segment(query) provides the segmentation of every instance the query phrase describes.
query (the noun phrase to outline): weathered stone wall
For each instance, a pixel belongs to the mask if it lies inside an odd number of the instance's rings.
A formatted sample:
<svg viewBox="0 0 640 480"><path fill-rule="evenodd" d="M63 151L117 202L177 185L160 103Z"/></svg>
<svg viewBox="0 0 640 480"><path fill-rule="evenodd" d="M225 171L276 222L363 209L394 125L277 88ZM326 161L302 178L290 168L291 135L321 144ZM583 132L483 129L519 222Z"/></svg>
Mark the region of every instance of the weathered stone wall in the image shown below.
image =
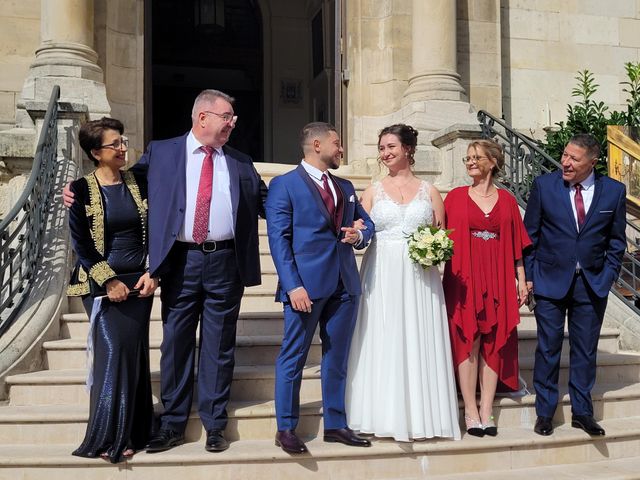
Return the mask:
<svg viewBox="0 0 640 480"><path fill-rule="evenodd" d="M543 127L565 119L567 103L572 102L571 91L575 84L574 78L578 70L587 69L594 73L596 82L601 86L595 98L615 108L624 104L625 99L620 82L625 80L624 62L640 60L640 2L636 0L616 1L586 0L559 1L555 0L502 0L502 83L504 112L505 118L517 128L528 131L533 129L535 136L541 136Z"/></svg>
<svg viewBox="0 0 640 480"><path fill-rule="evenodd" d="M1 0L0 5L0 129L6 129L14 127L16 107L30 65L35 57L35 51L40 42L40 0Z"/></svg>
<svg viewBox="0 0 640 480"><path fill-rule="evenodd" d="M377 156L376 142L377 131L383 127L386 121L384 117L400 110L402 96L407 87L411 68L412 0L353 0L347 4L346 35L346 49L349 77L347 100L348 117L347 122L348 139L343 140L347 146L349 163L362 163L361 168L366 168L367 159L374 169L376 163L370 161Z"/></svg>
<svg viewBox="0 0 640 480"><path fill-rule="evenodd" d="M98 63L104 73L107 95L111 108L111 116L120 119L125 124L126 134L130 140L130 158L138 159L144 147L144 0L95 0L95 17L94 37L95 49L98 54Z"/></svg>
<svg viewBox="0 0 640 480"><path fill-rule="evenodd" d="M502 109L502 61L500 0L457 0L457 29L458 71L462 79L462 84L467 93L470 103L478 109L483 109L500 116Z"/></svg>

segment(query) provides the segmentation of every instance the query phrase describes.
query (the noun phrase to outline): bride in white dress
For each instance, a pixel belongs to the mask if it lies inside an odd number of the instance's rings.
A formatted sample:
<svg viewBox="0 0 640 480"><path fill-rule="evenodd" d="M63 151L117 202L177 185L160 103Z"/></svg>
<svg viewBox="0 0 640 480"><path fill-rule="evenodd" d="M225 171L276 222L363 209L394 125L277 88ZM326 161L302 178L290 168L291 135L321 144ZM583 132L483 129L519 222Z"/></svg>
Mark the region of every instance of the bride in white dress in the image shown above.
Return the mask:
<svg viewBox="0 0 640 480"><path fill-rule="evenodd" d="M445 303L439 271L434 267L426 270L410 261L406 236L420 225L443 223L444 207L439 192L430 184L415 177L411 171L418 133L408 125L394 125L381 130L378 143L380 159L390 171L388 176L370 186L363 194L362 205L368 211L376 226L375 238L365 253L361 268L362 294L350 351L346 397L347 418L350 428L379 437L391 437L399 441L441 437L460 439L457 398Z"/></svg>

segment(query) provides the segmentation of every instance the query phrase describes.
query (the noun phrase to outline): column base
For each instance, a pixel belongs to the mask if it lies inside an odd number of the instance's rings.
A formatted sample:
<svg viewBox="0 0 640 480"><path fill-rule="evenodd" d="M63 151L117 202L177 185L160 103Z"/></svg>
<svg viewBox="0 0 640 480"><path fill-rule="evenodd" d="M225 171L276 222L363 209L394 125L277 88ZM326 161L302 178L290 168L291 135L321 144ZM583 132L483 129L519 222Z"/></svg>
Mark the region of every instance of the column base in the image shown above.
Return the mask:
<svg viewBox="0 0 640 480"><path fill-rule="evenodd" d="M63 64L47 64L37 65L33 64L23 87L21 98L16 113L16 122L18 126L25 128L33 128L34 124L30 116L25 111L25 102L48 102L54 85L59 85L61 90L60 101L75 104L82 104L86 105L91 119L99 118L109 115L111 110L107 97L106 90L103 80L102 70L96 65L91 66Z"/></svg>
<svg viewBox="0 0 640 480"><path fill-rule="evenodd" d="M460 82L460 77L457 73L446 70L436 70L431 72L417 74L409 79L409 85L403 96L402 103L403 106L415 101L439 100L462 101L467 101L467 97L465 91Z"/></svg>

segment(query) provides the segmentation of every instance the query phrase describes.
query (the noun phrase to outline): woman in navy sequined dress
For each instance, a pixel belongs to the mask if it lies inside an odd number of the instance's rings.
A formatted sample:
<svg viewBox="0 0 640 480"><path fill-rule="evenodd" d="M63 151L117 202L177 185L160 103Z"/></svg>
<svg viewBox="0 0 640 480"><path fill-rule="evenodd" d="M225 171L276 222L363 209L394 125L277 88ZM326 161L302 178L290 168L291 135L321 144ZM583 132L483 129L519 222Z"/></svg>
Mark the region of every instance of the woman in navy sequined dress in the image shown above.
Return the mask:
<svg viewBox="0 0 640 480"><path fill-rule="evenodd" d="M71 205L69 222L73 244L78 260L71 276L68 294L82 297L84 307L90 317L94 306L94 300L90 294L90 279L98 286L106 289L107 298L102 301L94 321L89 342L93 344L89 419L84 441L72 454L84 457L100 457L115 463L130 457L145 445L151 433L153 416L149 363L149 320L153 299L153 293L159 284L146 273L146 233L147 212L146 181L120 169L124 166L127 142L122 136L124 128L121 122L110 117L86 123L80 130L79 139L82 148L96 165L95 171L73 182L70 187L76 201ZM140 274L136 284L128 286L117 278L119 274ZM138 297L132 294L131 289L140 289Z"/></svg>

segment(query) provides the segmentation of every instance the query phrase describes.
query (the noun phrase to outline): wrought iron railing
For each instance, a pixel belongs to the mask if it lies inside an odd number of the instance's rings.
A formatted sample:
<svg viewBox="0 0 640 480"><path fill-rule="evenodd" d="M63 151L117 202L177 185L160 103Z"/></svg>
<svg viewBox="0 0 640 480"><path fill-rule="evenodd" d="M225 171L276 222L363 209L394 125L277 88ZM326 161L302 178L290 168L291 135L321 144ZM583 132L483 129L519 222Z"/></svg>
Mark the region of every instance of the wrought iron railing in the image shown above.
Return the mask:
<svg viewBox="0 0 640 480"><path fill-rule="evenodd" d="M56 173L58 134L57 123L60 86L54 86L43 123L30 176L18 201L0 224L0 336L7 330L15 318L23 301L27 298L34 281L34 276L42 256L42 241L47 225L53 197Z"/></svg>
<svg viewBox="0 0 640 480"><path fill-rule="evenodd" d="M561 167L560 163L548 155L539 145L536 141L525 135L516 131L504 122L485 111L479 111L478 116L483 138L490 138L496 140L503 146L505 157L505 165L503 174L496 182L513 193L521 207L526 207L531 186L534 178L540 174L552 172ZM618 280L612 288L612 292L620 298L639 315L640 313L640 251L637 246L640 241L640 228L627 220L627 249L624 256L621 270Z"/></svg>

